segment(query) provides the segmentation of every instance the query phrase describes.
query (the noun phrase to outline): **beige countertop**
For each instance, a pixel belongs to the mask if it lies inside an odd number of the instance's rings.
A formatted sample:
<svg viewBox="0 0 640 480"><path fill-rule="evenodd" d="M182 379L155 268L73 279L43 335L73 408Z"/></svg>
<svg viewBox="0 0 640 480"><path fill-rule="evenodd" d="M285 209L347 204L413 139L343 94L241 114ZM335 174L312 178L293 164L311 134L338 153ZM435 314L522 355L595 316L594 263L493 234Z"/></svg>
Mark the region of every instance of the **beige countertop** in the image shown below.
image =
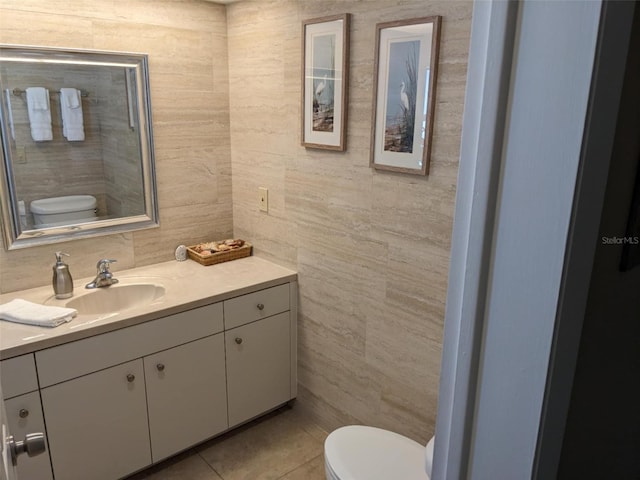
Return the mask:
<svg viewBox="0 0 640 480"><path fill-rule="evenodd" d="M113 313L98 315L78 315L72 321L53 328L26 325L0 320L0 359L5 359L140 323L216 302L257 290L296 280L296 272L255 256L205 267L191 260L181 262L173 261L121 271L117 271L117 264L112 267L112 272L122 285L141 283L151 283L165 287L165 296L147 305ZM19 298L41 304L64 306L68 300L55 300L51 285L0 295L0 304ZM83 287L94 278L74 279L74 298L94 292Z"/></svg>

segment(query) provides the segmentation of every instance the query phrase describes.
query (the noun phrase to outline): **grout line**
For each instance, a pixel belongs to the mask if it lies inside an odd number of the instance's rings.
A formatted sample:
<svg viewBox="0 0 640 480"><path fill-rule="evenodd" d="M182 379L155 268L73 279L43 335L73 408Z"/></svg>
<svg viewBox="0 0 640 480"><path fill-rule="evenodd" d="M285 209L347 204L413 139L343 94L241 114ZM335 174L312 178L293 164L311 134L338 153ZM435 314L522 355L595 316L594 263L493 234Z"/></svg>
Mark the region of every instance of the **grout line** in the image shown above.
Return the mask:
<svg viewBox="0 0 640 480"><path fill-rule="evenodd" d="M288 475L294 472L304 466L312 462L318 458L323 456L323 453L320 453L320 454L298 465L292 469L276 479L277 480L281 480L287 476Z"/></svg>
<svg viewBox="0 0 640 480"><path fill-rule="evenodd" d="M196 450L196 453L201 459L220 479L224 480L224 477L202 456L199 450Z"/></svg>
<svg viewBox="0 0 640 480"><path fill-rule="evenodd" d="M225 477L207 460L203 454L209 448L217 444L225 442L225 440L248 431L260 423L267 422L271 419L279 416L285 414L283 418L287 418L296 425L296 428L315 441L320 441L320 447L316 455L305 461L296 465L285 473L274 479L275 480L282 479L320 457L321 464L324 464L323 457L324 453L323 442L321 442L319 432L326 432L319 425L313 422L301 421L299 414L295 414L290 406L283 406L263 416L253 420L233 430L228 431L219 436L206 441L201 444L188 449L189 455L197 455L215 475L217 480L225 480ZM156 474L162 471L157 465L155 470L153 466L147 472ZM233 477L234 471L229 471L227 475ZM178 460L174 457L178 462L183 460ZM324 480L324 474L321 478Z"/></svg>

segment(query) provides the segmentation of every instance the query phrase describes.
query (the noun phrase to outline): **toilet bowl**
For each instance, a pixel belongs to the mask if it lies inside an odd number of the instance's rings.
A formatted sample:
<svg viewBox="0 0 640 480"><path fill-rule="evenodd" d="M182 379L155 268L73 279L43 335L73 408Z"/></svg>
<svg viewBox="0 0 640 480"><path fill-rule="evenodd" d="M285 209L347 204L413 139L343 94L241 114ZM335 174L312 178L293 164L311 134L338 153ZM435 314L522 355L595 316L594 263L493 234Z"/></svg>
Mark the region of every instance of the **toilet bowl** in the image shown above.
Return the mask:
<svg viewBox="0 0 640 480"><path fill-rule="evenodd" d="M30 204L30 210L33 214L34 228L44 228L62 225L74 224L92 221L96 219L96 209L97 203L96 198L90 195L73 195L57 197L47 198L32 201Z"/></svg>
<svg viewBox="0 0 640 480"><path fill-rule="evenodd" d="M331 433L325 441L325 471L327 480L388 480L392 479L413 480L429 480L433 458L433 450L434 438L430 440L426 447L408 438L393 432L374 427L353 425L339 428Z"/></svg>

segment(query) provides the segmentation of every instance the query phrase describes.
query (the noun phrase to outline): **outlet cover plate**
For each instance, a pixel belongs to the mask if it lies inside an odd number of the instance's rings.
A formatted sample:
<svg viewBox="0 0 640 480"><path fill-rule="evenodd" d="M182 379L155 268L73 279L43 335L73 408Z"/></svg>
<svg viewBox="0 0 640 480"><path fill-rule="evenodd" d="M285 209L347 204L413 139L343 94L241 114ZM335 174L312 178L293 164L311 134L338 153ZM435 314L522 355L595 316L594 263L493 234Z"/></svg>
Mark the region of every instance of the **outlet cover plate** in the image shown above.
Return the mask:
<svg viewBox="0 0 640 480"><path fill-rule="evenodd" d="M268 189L265 187L259 187L258 192L259 190L259 210L264 212L268 212Z"/></svg>

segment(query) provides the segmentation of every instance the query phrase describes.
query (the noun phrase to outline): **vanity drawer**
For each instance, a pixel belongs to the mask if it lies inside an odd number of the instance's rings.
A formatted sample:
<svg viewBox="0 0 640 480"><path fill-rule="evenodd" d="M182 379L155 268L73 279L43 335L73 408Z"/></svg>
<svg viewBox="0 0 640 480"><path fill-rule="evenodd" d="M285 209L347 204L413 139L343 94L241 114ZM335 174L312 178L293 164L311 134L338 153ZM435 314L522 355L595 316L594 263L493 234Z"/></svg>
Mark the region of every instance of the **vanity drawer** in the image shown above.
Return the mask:
<svg viewBox="0 0 640 480"><path fill-rule="evenodd" d="M224 317L225 329L230 329L289 310L290 306L289 296L290 284L285 284L263 290L224 301Z"/></svg>
<svg viewBox="0 0 640 480"><path fill-rule="evenodd" d="M36 352L36 358L41 388L74 378L185 343L223 331L223 308L221 303L217 303L115 331L72 342Z"/></svg>
<svg viewBox="0 0 640 480"><path fill-rule="evenodd" d="M34 357L33 354L29 354L0 361L0 378L2 382L2 392L5 400L6 399L37 390L38 386Z"/></svg>

